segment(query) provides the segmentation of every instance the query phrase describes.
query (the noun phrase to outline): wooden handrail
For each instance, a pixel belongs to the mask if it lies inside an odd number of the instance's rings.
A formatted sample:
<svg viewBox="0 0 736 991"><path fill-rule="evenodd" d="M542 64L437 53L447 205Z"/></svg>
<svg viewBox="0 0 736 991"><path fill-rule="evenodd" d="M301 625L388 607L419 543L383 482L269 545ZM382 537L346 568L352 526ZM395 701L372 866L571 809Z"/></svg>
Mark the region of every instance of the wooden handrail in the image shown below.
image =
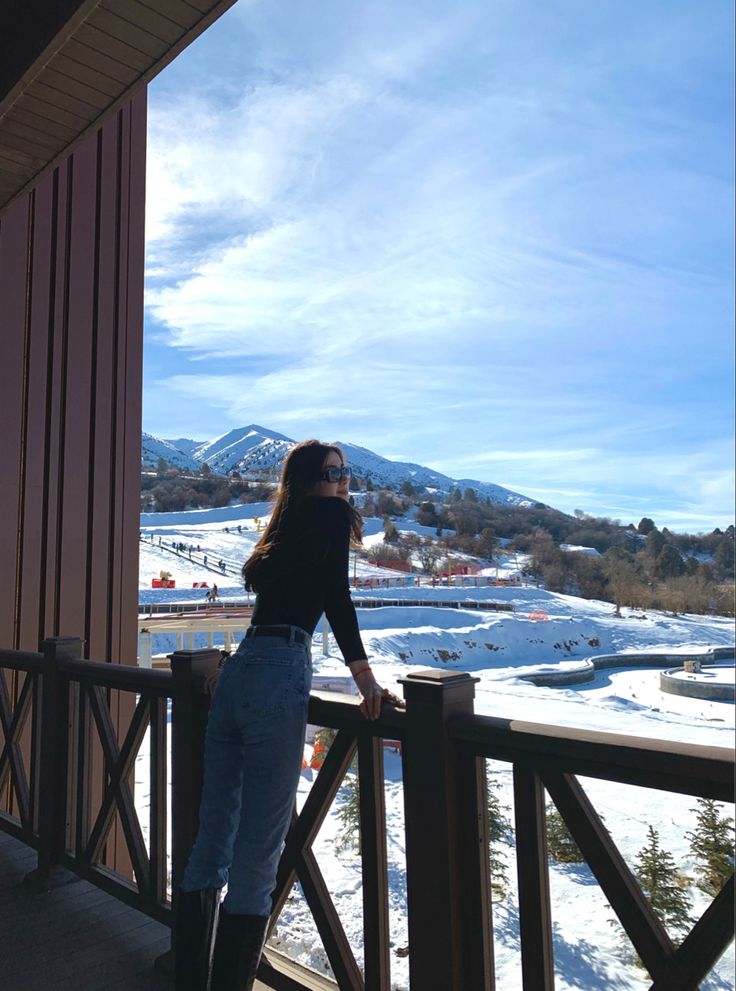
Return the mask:
<svg viewBox="0 0 736 991"><path fill-rule="evenodd" d="M173 690L172 674L170 670L141 668L130 665L119 665L80 659L60 661L59 668L72 680L89 682L104 687L133 692L145 692L152 695L167 696L171 697Z"/></svg>
<svg viewBox="0 0 736 991"><path fill-rule="evenodd" d="M667 791L730 802L734 802L734 752L726 748L646 738L606 732L478 715L453 717L448 724L448 731L456 742L467 746L475 755L511 762L526 759L541 767Z"/></svg>
<svg viewBox="0 0 736 991"><path fill-rule="evenodd" d="M40 673L43 668L43 654L39 652L19 651L4 649L0 649L0 668L11 670L28 672L34 674Z"/></svg>
<svg viewBox="0 0 736 991"><path fill-rule="evenodd" d="M310 694L308 715L310 724L338 729L348 729L362 736L373 736L388 739L403 740L406 732L406 712L402 709L386 704L379 719L372 721L366 720L359 710L360 697L339 693L313 689Z"/></svg>

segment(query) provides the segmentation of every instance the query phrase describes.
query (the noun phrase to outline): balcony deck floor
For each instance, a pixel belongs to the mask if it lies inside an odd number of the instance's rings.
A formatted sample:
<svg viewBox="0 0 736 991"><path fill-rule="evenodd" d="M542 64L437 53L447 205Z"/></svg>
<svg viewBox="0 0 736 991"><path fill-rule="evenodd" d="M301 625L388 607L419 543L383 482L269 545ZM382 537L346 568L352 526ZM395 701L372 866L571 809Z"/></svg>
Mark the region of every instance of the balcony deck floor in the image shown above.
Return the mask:
<svg viewBox="0 0 736 991"><path fill-rule="evenodd" d="M0 987L5 991L173 991L173 978L154 968L154 961L170 947L170 934L167 927L155 921L67 871L60 871L52 890L38 893L22 883L24 878L36 865L36 855L33 850L0 831ZM260 983L255 986L262 991L268 990Z"/></svg>

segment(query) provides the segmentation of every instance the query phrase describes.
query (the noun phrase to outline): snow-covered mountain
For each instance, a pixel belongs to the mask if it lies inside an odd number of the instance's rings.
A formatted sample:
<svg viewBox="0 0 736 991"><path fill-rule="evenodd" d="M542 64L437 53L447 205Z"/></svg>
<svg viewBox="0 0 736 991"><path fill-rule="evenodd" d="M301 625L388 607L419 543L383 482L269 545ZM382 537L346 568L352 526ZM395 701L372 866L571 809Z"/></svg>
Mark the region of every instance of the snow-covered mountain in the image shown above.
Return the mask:
<svg viewBox="0 0 736 991"><path fill-rule="evenodd" d="M213 440L201 444L194 449L192 453L199 463L207 463L212 471L224 474L236 470L242 473L250 471L278 468L295 441L280 434L255 424L246 427L235 429Z"/></svg>
<svg viewBox="0 0 736 991"><path fill-rule="evenodd" d="M183 470L199 471L201 465L185 450L173 442L161 439L146 433L142 433L141 462L143 468L157 467L161 459L170 465Z"/></svg>
<svg viewBox="0 0 736 991"><path fill-rule="evenodd" d="M471 479L455 479L433 470L413 463L391 461L364 448L345 442L338 442L338 446L342 449L348 462L352 465L356 474L363 479L369 479L374 485L381 486L390 485L398 488L407 480L417 489L434 489L446 493L458 487L462 492L467 488L474 489L477 494L494 502L523 506L531 506L534 500L498 485Z"/></svg>
<svg viewBox="0 0 736 991"><path fill-rule="evenodd" d="M287 453L297 441L253 423L245 427L234 429L210 441L200 442L189 440L158 440L144 433L144 464L155 465L161 456L178 467L199 469L205 462L214 473L227 474L236 471L244 475L266 470L279 470ZM532 505L534 500L496 484L473 479L455 479L426 467L416 464L389 460L367 449L345 442L338 442L355 474L362 479L369 480L377 487L390 486L398 488L407 480L419 491L429 489L445 494L456 488L473 489L483 498L490 498L493 502L522 506Z"/></svg>
<svg viewBox="0 0 736 991"><path fill-rule="evenodd" d="M180 438L176 439L167 439L166 443L174 447L183 453L190 455L200 446L202 442L197 440L186 438Z"/></svg>

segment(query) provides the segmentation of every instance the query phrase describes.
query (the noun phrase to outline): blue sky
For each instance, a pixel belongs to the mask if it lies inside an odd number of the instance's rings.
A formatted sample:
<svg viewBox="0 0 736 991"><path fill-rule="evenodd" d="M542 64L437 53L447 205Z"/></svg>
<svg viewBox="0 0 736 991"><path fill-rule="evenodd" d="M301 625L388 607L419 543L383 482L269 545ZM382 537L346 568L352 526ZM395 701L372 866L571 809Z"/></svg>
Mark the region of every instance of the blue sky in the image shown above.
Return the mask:
<svg viewBox="0 0 736 991"><path fill-rule="evenodd" d="M241 0L150 85L144 429L160 437L209 438L254 421L298 439L313 436L359 444L387 457L418 462L452 475L499 483L569 512L575 509L636 523L643 514L672 529L698 531L727 526L734 517L733 297L733 15L730 0L554 2L507 0L324 2Z"/></svg>

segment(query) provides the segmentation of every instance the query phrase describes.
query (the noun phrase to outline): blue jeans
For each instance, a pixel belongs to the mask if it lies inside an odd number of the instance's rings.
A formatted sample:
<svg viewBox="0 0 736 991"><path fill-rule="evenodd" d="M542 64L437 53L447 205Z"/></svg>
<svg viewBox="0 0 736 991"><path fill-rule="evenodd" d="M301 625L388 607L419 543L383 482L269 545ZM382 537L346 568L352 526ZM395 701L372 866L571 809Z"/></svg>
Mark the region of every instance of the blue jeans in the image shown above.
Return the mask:
<svg viewBox="0 0 736 991"><path fill-rule="evenodd" d="M311 680L311 648L288 637L261 636L244 639L235 654L227 659L214 691L206 732L203 789L197 837L181 883L182 892L229 886L223 907L230 914L270 915L272 895L283 842L289 826L301 769Z"/></svg>

